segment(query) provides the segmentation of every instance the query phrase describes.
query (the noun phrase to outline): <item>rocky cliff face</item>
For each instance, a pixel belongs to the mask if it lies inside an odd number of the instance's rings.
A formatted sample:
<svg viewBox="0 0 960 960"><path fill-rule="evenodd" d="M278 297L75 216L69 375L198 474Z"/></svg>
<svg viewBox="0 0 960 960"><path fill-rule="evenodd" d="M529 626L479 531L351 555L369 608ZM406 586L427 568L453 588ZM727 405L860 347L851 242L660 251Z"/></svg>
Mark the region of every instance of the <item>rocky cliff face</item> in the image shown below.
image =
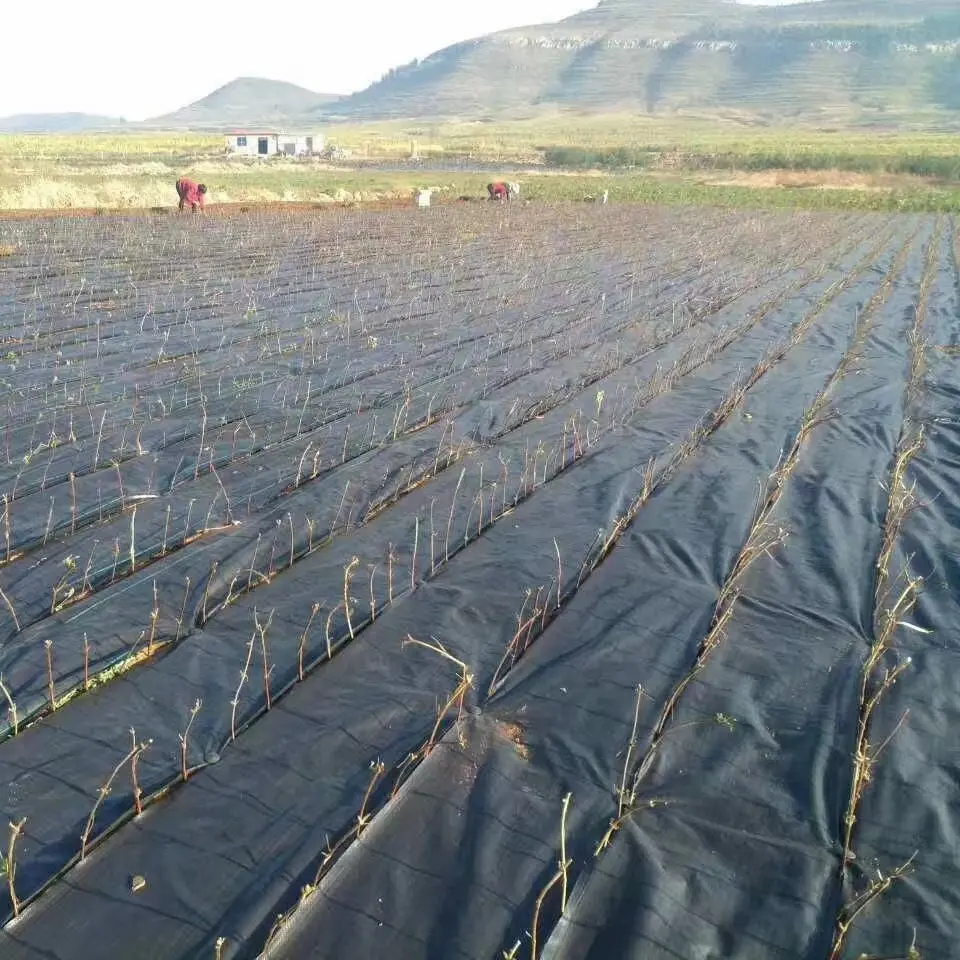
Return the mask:
<svg viewBox="0 0 960 960"><path fill-rule="evenodd" d="M960 109L960 9L950 0L832 0L775 7L746 6L723 0L605 0L595 8L562 21L492 34L446 48L421 61L393 70L377 84L322 111L357 117L518 115L556 106L588 111L627 110L657 114L683 112L734 112L772 119L898 120L946 115Z"/></svg>

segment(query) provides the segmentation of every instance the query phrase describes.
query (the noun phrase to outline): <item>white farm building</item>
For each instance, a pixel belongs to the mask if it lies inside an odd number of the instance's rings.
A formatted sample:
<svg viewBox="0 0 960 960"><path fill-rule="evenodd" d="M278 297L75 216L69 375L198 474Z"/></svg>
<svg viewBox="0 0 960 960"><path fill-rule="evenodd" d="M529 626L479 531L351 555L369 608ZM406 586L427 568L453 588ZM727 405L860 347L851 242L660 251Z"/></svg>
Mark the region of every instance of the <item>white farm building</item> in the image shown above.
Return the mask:
<svg viewBox="0 0 960 960"><path fill-rule="evenodd" d="M289 133L245 131L236 131L226 136L226 147L229 154L266 157L279 155L294 156L308 156L317 155L323 152L325 144L323 135L315 133Z"/></svg>

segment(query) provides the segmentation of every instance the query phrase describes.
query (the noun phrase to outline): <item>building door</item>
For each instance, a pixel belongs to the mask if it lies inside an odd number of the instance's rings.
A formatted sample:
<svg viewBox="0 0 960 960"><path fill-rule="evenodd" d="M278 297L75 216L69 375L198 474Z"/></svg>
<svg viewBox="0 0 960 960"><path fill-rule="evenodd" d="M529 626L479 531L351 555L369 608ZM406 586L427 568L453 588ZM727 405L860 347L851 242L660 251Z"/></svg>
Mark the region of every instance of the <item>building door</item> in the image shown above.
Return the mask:
<svg viewBox="0 0 960 960"><path fill-rule="evenodd" d="M259 137L258 140L258 155L267 155L269 152L269 138L265 137Z"/></svg>

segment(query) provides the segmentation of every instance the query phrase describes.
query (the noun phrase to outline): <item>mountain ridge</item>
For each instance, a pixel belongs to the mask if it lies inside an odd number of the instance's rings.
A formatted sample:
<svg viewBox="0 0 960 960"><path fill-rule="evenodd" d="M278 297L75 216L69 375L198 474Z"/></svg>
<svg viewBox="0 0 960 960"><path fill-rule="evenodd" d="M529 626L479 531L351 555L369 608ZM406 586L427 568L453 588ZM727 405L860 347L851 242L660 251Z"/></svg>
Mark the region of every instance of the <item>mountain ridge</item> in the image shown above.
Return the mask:
<svg viewBox="0 0 960 960"><path fill-rule="evenodd" d="M125 128L128 122L121 118L75 112L52 112L48 113L24 113L0 117L0 133L9 134L62 133L60 134L112 131Z"/></svg>
<svg viewBox="0 0 960 960"><path fill-rule="evenodd" d="M220 129L231 126L275 126L283 124L295 124L310 120L316 110L327 108L340 99L340 95L318 93L298 85L284 81L246 76L242 76L228 82L204 97L173 112L145 121L144 126L168 129Z"/></svg>
<svg viewBox="0 0 960 960"><path fill-rule="evenodd" d="M372 86L315 112L350 119L527 115L539 109L554 108L596 112L624 109L645 113L733 111L770 119L841 118L855 122L893 114L952 112L960 110L960 7L945 0L829 0L770 7L751 6L716 0L605 0L596 7L556 22L504 30L458 43L391 71Z"/></svg>
<svg viewBox="0 0 960 960"><path fill-rule="evenodd" d="M829 0L773 6L748 5L727 0L603 0L598 5L558 21L508 29L466 39L391 70L369 87L350 95L321 94L285 81L240 76L178 110L134 125L115 118L67 114L31 115L0 119L0 131L88 132L99 129L222 131L242 127L314 127L335 121L407 119L510 119L550 112L736 117L762 123L804 122L892 127L935 124L960 125L960 5L954 0Z"/></svg>

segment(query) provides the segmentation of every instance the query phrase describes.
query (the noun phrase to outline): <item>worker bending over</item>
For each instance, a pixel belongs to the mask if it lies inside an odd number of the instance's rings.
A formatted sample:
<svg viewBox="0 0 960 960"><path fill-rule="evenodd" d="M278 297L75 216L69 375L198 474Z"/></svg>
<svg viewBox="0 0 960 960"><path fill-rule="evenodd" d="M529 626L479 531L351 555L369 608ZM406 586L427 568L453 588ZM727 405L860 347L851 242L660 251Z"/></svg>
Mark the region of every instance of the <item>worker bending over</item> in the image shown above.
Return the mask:
<svg viewBox="0 0 960 960"><path fill-rule="evenodd" d="M203 210L207 191L206 185L182 178L176 182L176 188L179 198L178 210L183 212L185 204L189 204L192 211L196 212L197 209Z"/></svg>

